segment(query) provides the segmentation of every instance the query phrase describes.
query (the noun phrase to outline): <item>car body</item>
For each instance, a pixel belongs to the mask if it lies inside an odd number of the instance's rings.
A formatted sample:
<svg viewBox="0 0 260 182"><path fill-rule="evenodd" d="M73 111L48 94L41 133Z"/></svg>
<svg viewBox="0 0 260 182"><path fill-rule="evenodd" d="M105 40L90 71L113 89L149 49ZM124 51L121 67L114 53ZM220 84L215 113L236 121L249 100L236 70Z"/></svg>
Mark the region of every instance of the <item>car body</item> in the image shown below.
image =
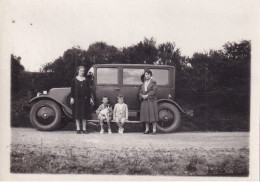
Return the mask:
<svg viewBox="0 0 260 182"><path fill-rule="evenodd" d="M93 73L92 82L91 86L94 98L94 102L95 104L92 109L93 113L92 113L90 121L97 122L97 117L94 111L95 111L102 102L102 96L108 96L110 104L113 106L117 103L117 94L123 94L125 103L128 105L129 111L129 123L139 123L140 107L140 100L138 96L141 83L142 85L141 77L145 69L150 69L153 74L152 78L157 82L158 88L157 94L159 114L159 119L157 127L159 131L168 132L176 131L180 125L180 113L184 113L181 107L173 100L175 92L175 69L173 66L141 64L97 64L92 67ZM39 130L52 130L60 128L65 125L61 118L62 115L71 118L72 116L72 110L69 102L71 89L67 87L65 88L53 88L47 93L40 94L28 102L33 103L30 114L31 123Z"/></svg>

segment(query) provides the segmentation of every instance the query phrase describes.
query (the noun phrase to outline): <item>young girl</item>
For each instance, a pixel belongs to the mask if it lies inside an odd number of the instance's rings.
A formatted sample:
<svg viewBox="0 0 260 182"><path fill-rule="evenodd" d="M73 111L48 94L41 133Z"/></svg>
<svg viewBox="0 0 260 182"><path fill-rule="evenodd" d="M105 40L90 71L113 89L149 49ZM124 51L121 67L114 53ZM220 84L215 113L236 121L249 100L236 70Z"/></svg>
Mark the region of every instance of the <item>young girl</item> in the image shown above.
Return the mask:
<svg viewBox="0 0 260 182"><path fill-rule="evenodd" d="M113 119L117 124L119 128L118 133L123 134L124 130L124 124L128 118L128 107L124 102L124 96L120 94L119 94L117 98L118 98L118 103L115 105L113 113Z"/></svg>
<svg viewBox="0 0 260 182"><path fill-rule="evenodd" d="M103 125L105 120L106 121L108 125L108 133L111 134L112 134L112 133L111 129L110 124L112 113L112 109L109 104L109 100L107 96L104 96L102 99L102 103L96 111L96 113L97 113L101 128L100 133L100 134L104 134L104 130Z"/></svg>

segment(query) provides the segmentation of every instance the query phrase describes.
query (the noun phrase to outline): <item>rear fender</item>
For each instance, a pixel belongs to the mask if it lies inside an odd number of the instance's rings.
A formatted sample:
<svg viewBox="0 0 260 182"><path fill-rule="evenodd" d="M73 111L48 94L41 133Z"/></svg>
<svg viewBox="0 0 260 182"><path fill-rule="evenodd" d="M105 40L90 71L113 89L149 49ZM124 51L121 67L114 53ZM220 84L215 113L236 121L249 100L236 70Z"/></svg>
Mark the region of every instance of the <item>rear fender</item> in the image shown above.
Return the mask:
<svg viewBox="0 0 260 182"><path fill-rule="evenodd" d="M158 104L163 103L168 103L172 104L177 107L177 108L181 113L186 114L186 113L175 101L168 99L161 99L157 101Z"/></svg>

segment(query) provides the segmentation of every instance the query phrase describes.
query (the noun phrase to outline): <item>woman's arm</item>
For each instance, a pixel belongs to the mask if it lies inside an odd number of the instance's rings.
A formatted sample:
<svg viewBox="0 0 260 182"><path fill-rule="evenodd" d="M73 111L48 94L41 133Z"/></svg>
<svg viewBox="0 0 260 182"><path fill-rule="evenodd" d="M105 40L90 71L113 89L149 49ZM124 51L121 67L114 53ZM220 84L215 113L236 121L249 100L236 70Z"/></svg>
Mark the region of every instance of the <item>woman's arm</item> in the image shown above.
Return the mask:
<svg viewBox="0 0 260 182"><path fill-rule="evenodd" d="M156 95L157 91L157 84L155 81L152 86L151 91L149 88L149 91L147 93L148 97L152 97Z"/></svg>
<svg viewBox="0 0 260 182"><path fill-rule="evenodd" d="M90 103L93 107L94 105L94 98L92 90L91 84L89 80L86 80L86 86L87 84L86 88L87 86L86 91L86 93L87 97L90 99Z"/></svg>
<svg viewBox="0 0 260 182"><path fill-rule="evenodd" d="M72 79L71 86L71 96L74 100L75 96L75 88L74 79Z"/></svg>
<svg viewBox="0 0 260 182"><path fill-rule="evenodd" d="M142 97L143 95L143 85L141 85L139 92L139 98L140 100L144 98Z"/></svg>
<svg viewBox="0 0 260 182"><path fill-rule="evenodd" d="M74 79L72 79L71 86L71 94L70 103L71 105L74 104L75 92L75 88Z"/></svg>

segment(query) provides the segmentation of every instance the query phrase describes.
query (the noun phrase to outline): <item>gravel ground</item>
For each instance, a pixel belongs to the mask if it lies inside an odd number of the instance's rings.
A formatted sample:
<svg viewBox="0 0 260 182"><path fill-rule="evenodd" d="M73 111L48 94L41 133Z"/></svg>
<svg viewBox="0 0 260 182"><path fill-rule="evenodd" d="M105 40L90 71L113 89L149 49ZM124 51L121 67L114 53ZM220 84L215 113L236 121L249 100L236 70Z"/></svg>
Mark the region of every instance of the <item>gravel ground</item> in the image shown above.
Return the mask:
<svg viewBox="0 0 260 182"><path fill-rule="evenodd" d="M216 148L234 148L232 149L241 148L249 148L249 132L202 132L177 133L165 134L149 135L145 135L141 133L126 133L122 134L114 133L110 135L106 133L101 136L98 132L87 134L76 134L75 131L60 131L44 132L38 131L34 129L28 128L12 128L12 145L25 145L29 147L39 146L43 146L54 150L64 146L73 148L92 147L103 149L112 149L114 150L124 148L137 148L144 149L148 148L159 149L172 149L195 148L211 149Z"/></svg>

